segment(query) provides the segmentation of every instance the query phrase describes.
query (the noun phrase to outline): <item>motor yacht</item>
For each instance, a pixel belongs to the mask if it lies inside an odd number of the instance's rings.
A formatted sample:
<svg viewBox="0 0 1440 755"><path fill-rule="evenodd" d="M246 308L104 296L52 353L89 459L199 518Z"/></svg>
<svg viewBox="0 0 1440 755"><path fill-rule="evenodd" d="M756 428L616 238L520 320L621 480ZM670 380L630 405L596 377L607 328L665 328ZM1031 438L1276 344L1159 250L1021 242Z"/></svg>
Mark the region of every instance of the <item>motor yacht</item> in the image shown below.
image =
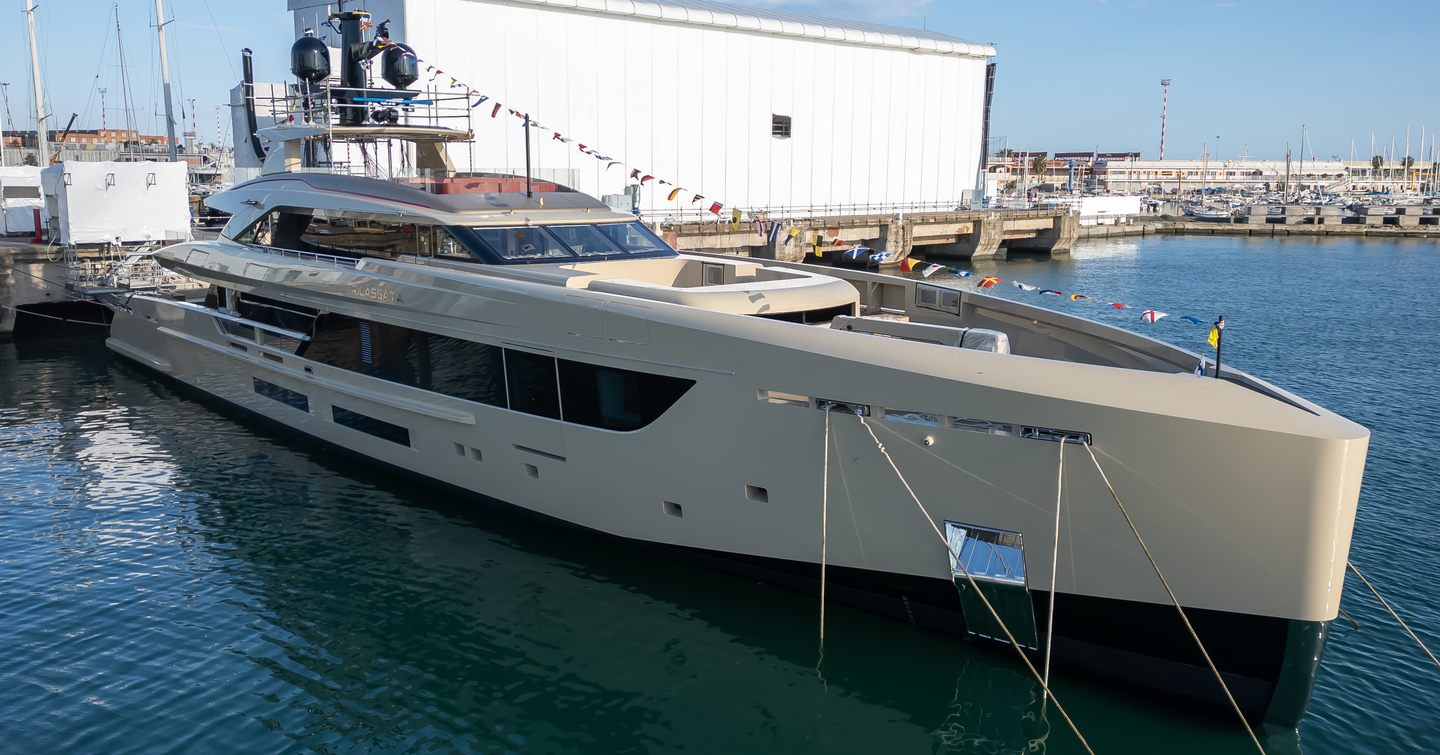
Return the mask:
<svg viewBox="0 0 1440 755"><path fill-rule="evenodd" d="M1368 439L1366 429L1265 381L1147 336L971 290L867 271L677 251L632 215L575 192L435 191L436 179L395 181L328 171L323 157L340 142L395 138L413 143L418 164L445 169L444 144L469 134L412 123L344 123L344 113L406 95L370 87L362 99L328 86L295 106L307 116L261 132L270 143L264 175L206 200L230 217L219 239L176 244L154 252L161 265L210 286L203 301L135 294L116 312L107 346L123 358L298 437L462 494L600 533L656 562L683 554L813 593L824 575L828 599L848 602L980 642L1012 644L1065 668L1216 705L1225 698L1156 572L1163 576L1248 719L1294 727L1306 708L1331 621L1337 616ZM360 12L338 14L348 40L362 33Z"/></svg>

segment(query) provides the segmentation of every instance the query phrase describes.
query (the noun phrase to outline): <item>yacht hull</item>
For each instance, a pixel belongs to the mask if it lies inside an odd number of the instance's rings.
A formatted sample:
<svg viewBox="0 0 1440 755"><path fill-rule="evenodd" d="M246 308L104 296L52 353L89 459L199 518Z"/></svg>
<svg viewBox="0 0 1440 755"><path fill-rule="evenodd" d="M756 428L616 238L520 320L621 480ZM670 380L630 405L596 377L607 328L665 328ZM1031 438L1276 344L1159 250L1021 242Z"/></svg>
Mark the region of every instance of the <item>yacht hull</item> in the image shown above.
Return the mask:
<svg viewBox="0 0 1440 755"><path fill-rule="evenodd" d="M600 430L481 405L337 369L228 333L200 308L138 296L115 319L109 344L118 354L189 388L310 438L440 485L590 530L708 560L792 587L813 590L819 573L822 509L829 509L828 547L832 596L926 626L966 635L980 631L957 591L948 551L924 518L1024 534L1028 620L1043 638L1051 581L1056 585L1055 663L1194 700L1223 699L1082 446L898 418L907 410L939 411L954 417L1002 417L1087 434L1230 686L1252 720L1293 727L1304 712L1329 620L1335 617L1367 435L1347 425L1321 421L1314 434L1233 424L1219 409L1175 418L1129 403L1152 388L1143 381L1087 402L1060 389L1043 396L1016 373L993 382L984 373L1039 360L986 354L959 354L977 364L912 366L908 344L879 343L883 353L847 352L857 335L704 312L704 323L670 320L651 310L571 339L549 335L567 353L683 374L697 380L693 389L654 424L633 433ZM1203 391L1187 398L1202 403L1215 391L1246 404L1245 388L1181 376L1147 375L1145 381L1181 379L1161 392ZM774 397L778 389L874 407L869 420ZM337 408L406 429L406 444L338 424ZM561 300L535 309L564 319L566 305L593 314L593 304ZM1054 540L1056 472L1064 468L1060 543ZM1252 458L1261 451L1292 471L1278 476ZM1066 368L1101 369L1086 365L1049 365L1044 378L1064 381ZM394 297L425 307L420 291ZM385 302L364 305L394 318ZM1238 414L1263 413L1258 405L1238 407ZM925 512L906 494L905 483L917 493ZM569 319L570 336L587 326ZM880 444L905 476L898 479Z"/></svg>

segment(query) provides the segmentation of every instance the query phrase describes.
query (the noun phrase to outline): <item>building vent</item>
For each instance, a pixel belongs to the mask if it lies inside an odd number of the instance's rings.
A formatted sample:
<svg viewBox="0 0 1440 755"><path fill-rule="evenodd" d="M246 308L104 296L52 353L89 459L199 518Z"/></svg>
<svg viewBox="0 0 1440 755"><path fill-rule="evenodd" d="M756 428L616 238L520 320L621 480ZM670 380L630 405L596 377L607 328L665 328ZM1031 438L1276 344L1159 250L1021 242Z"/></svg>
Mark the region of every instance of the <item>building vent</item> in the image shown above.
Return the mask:
<svg viewBox="0 0 1440 755"><path fill-rule="evenodd" d="M792 135L792 119L790 116L778 115L772 115L772 136L776 138L789 139Z"/></svg>

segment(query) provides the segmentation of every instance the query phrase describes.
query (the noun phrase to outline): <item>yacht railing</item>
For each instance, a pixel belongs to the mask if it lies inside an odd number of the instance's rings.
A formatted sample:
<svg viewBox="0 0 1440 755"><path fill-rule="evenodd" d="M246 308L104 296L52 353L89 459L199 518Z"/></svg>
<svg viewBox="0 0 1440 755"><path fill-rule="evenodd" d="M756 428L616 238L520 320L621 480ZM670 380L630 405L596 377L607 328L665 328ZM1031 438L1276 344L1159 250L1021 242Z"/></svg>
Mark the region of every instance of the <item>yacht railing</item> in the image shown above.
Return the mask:
<svg viewBox="0 0 1440 755"><path fill-rule="evenodd" d="M287 257L303 261L334 265L339 267L354 268L359 261L357 258L286 249L277 247L250 243L247 247L264 253L283 257Z"/></svg>
<svg viewBox="0 0 1440 755"><path fill-rule="evenodd" d="M343 126L346 114L360 123L351 125L388 125L450 129L459 132L469 132L472 101L468 94L427 86L423 89L402 90L379 88L354 88L333 86L327 82L317 85L287 86L281 96L254 95L257 112L269 112L297 124L312 124L330 127Z"/></svg>

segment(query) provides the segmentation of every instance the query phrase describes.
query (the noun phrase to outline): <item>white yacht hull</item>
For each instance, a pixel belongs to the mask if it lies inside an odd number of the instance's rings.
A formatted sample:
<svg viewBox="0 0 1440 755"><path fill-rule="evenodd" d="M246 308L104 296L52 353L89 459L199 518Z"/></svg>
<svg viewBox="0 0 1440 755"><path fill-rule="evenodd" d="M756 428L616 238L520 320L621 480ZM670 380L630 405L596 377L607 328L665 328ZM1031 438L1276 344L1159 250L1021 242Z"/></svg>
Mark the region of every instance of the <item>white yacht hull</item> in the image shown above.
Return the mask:
<svg viewBox="0 0 1440 755"><path fill-rule="evenodd" d="M509 280L488 280L391 262L348 271L294 263L263 274L248 262L243 276L210 262L205 277L324 310L626 369L694 379L695 385L653 424L630 433L601 430L463 400L345 370L225 333L202 307L138 296L114 320L109 344L117 353L180 383L298 433L435 482L602 533L703 554L807 583L820 575L822 501L829 499L828 561L839 596L956 632L968 627L947 551L858 416L816 410L816 398L870 407L867 422L937 524L956 523L1024 534L1025 582L1042 633L1050 586L1061 443L954 427L945 418L968 418L1089 434L1100 462L1250 717L1293 726L1303 712L1328 624L1336 615L1368 436L1363 429L1291 397L1281 399L1229 381L948 348ZM1082 445L1064 444L1055 626L1056 662L1089 667L1178 694L1213 700L1219 696L1149 564ZM334 406L406 429L405 445L337 424ZM305 398L303 409L259 392L258 380ZM934 423L897 420L899 411L936 415ZM829 481L822 475L829 418ZM771 391L812 399L796 405Z"/></svg>

